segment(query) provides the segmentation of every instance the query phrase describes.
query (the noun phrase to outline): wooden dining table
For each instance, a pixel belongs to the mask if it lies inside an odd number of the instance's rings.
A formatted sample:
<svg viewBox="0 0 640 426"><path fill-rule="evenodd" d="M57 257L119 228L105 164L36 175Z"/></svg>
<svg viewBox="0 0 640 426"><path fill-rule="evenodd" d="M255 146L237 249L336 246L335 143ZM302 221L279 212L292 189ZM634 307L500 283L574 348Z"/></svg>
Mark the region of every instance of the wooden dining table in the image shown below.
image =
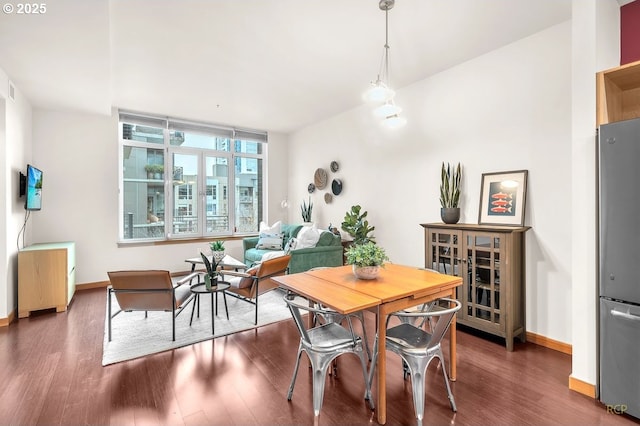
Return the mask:
<svg viewBox="0 0 640 426"><path fill-rule="evenodd" d="M300 295L329 307L343 314L350 314L362 310L373 311L377 316L378 345L377 388L377 417L380 424L386 424L386 322L389 315L395 312L445 297L455 298L456 287L462 284L461 278L421 268L388 263L380 269L379 276L373 280L363 280L355 278L351 266L347 266L319 269L294 274L279 276L273 278L279 285ZM449 376L452 381L456 381L456 327L455 316L450 328L450 349Z"/></svg>

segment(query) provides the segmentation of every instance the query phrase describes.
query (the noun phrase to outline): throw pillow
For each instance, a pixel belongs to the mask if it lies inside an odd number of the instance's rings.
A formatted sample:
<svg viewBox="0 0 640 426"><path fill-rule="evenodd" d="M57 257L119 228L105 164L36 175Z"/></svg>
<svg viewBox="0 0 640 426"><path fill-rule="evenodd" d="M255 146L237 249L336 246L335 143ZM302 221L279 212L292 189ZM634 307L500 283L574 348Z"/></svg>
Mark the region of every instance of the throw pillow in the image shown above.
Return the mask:
<svg viewBox="0 0 640 426"><path fill-rule="evenodd" d="M278 234L282 233L282 225L281 221L278 221L274 223L274 224L270 226L266 223L262 221L261 222L259 228L259 233L262 234L262 233L269 234Z"/></svg>
<svg viewBox="0 0 640 426"><path fill-rule="evenodd" d="M295 237L291 237L285 246L285 253L289 255L290 251L295 250L297 245L297 240Z"/></svg>
<svg viewBox="0 0 640 426"><path fill-rule="evenodd" d="M258 242L256 246L257 249L282 250L283 246L283 242L284 234L280 233L275 234L267 233L260 233Z"/></svg>
<svg viewBox="0 0 640 426"><path fill-rule="evenodd" d="M259 269L259 265L246 269L245 273L246 273L252 276L250 277L241 277L237 284L238 288L245 288L249 287L253 284L254 280L253 278L256 274L258 269ZM233 287L233 283L232 281L232 285Z"/></svg>
<svg viewBox="0 0 640 426"><path fill-rule="evenodd" d="M315 247L320 237L320 233L315 224L312 226L304 226L298 233L297 238L296 236L297 241L295 249L310 248Z"/></svg>

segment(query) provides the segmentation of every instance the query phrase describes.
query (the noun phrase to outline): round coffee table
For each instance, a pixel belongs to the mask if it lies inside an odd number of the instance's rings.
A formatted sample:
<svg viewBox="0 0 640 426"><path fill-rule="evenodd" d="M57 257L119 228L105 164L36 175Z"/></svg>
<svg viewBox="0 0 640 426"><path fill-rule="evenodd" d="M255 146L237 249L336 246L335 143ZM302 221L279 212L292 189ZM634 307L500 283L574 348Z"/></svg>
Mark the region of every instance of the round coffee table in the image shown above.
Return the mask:
<svg viewBox="0 0 640 426"><path fill-rule="evenodd" d="M200 295L207 294L211 294L211 304L212 326L212 334L215 334L215 317L217 314L218 297L217 296L219 292L222 292L225 308L227 321L229 318L226 295L224 291L230 287L229 283L224 281L218 280L217 285L210 288L212 289L207 289L205 283L198 283L191 286L190 289L194 296L194 305L193 303L190 323L190 327L192 323L194 313L197 304L197 315L199 319L200 308L199 301ZM214 301L214 295L215 297L215 304ZM215 306L215 312L213 311Z"/></svg>

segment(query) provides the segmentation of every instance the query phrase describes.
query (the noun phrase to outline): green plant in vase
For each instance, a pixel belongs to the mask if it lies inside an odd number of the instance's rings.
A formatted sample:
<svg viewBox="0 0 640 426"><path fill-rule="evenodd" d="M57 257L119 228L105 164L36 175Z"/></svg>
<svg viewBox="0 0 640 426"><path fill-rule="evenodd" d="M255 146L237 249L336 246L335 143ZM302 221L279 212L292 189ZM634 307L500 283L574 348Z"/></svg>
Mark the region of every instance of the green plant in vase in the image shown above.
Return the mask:
<svg viewBox="0 0 640 426"><path fill-rule="evenodd" d="M460 163L453 169L450 164L447 163L446 168L443 161L441 171L440 197L441 209L441 217L444 223L453 224L457 223L460 217L460 210L459 206L460 194L460 185L462 173Z"/></svg>
<svg viewBox="0 0 640 426"><path fill-rule="evenodd" d="M210 248L212 252L212 256L215 261L219 263L220 262L221 262L225 255L225 251L224 242L223 240L217 240L210 243Z"/></svg>
<svg viewBox="0 0 640 426"><path fill-rule="evenodd" d="M218 262L213 257L210 262L207 256L202 252L201 255L206 270L205 281L205 287L209 290L213 287L217 286L217 282L219 274L219 269Z"/></svg>
<svg viewBox="0 0 640 426"><path fill-rule="evenodd" d="M301 206L301 214L303 222L310 223L311 221L313 207L313 203L311 201L309 196L309 201L308 205L304 200Z"/></svg>
<svg viewBox="0 0 640 426"><path fill-rule="evenodd" d="M367 217L368 212L362 210L360 205L351 206L351 210L346 213L343 221L341 224L341 228L353 238L353 244L355 245L364 244L370 242L375 243L375 238L370 234L375 230L375 226L370 226Z"/></svg>
<svg viewBox="0 0 640 426"><path fill-rule="evenodd" d="M353 271L355 276L360 279L373 279L377 277L380 267L384 267L384 262L389 260L385 250L371 241L364 244L355 244L349 247L345 253L346 259L346 263L353 265Z"/></svg>

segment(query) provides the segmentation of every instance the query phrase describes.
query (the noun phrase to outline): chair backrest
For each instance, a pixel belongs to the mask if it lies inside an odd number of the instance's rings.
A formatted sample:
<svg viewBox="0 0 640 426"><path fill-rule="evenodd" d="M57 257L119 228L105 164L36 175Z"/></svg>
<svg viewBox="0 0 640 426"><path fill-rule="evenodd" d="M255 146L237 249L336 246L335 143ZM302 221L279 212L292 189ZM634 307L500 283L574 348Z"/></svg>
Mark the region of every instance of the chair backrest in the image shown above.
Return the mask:
<svg viewBox="0 0 640 426"><path fill-rule="evenodd" d="M266 260L261 262L256 270L255 275L249 278L244 278L252 281L249 286L240 285L239 293L246 297L253 299L262 294L278 287L278 284L270 278L283 275L287 272L288 265L292 255L284 255L278 257Z"/></svg>
<svg viewBox="0 0 640 426"><path fill-rule="evenodd" d="M126 311L131 310L171 310L174 303L173 285L169 271L163 270L137 270L135 271L120 271L108 272L109 279L118 303L121 309Z"/></svg>
<svg viewBox="0 0 640 426"><path fill-rule="evenodd" d="M455 315L461 308L461 304L458 300L446 298L441 298L435 302L447 302L450 308L438 309L439 303L430 310L422 312L398 312L393 314L401 319L401 321L407 323L412 321L403 321L403 319L409 319L424 318L430 321L431 326L432 324L431 334L431 338L427 346L427 350L432 348L439 344L449 327Z"/></svg>
<svg viewBox="0 0 640 426"><path fill-rule="evenodd" d="M275 276L284 275L287 270L291 256L290 254L289 254L262 261L259 268L255 275L259 279L269 278Z"/></svg>
<svg viewBox="0 0 640 426"><path fill-rule="evenodd" d="M312 344L308 332L307 324L303 318L302 312L307 312L311 315L321 315L319 316L335 314L335 311L329 311L325 309L316 307L316 303L309 303L309 300L295 295L285 295L284 299L292 315L294 321L303 341L310 347ZM357 339L352 326L351 319L347 316L346 316L353 343L355 344ZM316 326L321 327L327 326L327 324ZM302 304L301 301L307 302Z"/></svg>

